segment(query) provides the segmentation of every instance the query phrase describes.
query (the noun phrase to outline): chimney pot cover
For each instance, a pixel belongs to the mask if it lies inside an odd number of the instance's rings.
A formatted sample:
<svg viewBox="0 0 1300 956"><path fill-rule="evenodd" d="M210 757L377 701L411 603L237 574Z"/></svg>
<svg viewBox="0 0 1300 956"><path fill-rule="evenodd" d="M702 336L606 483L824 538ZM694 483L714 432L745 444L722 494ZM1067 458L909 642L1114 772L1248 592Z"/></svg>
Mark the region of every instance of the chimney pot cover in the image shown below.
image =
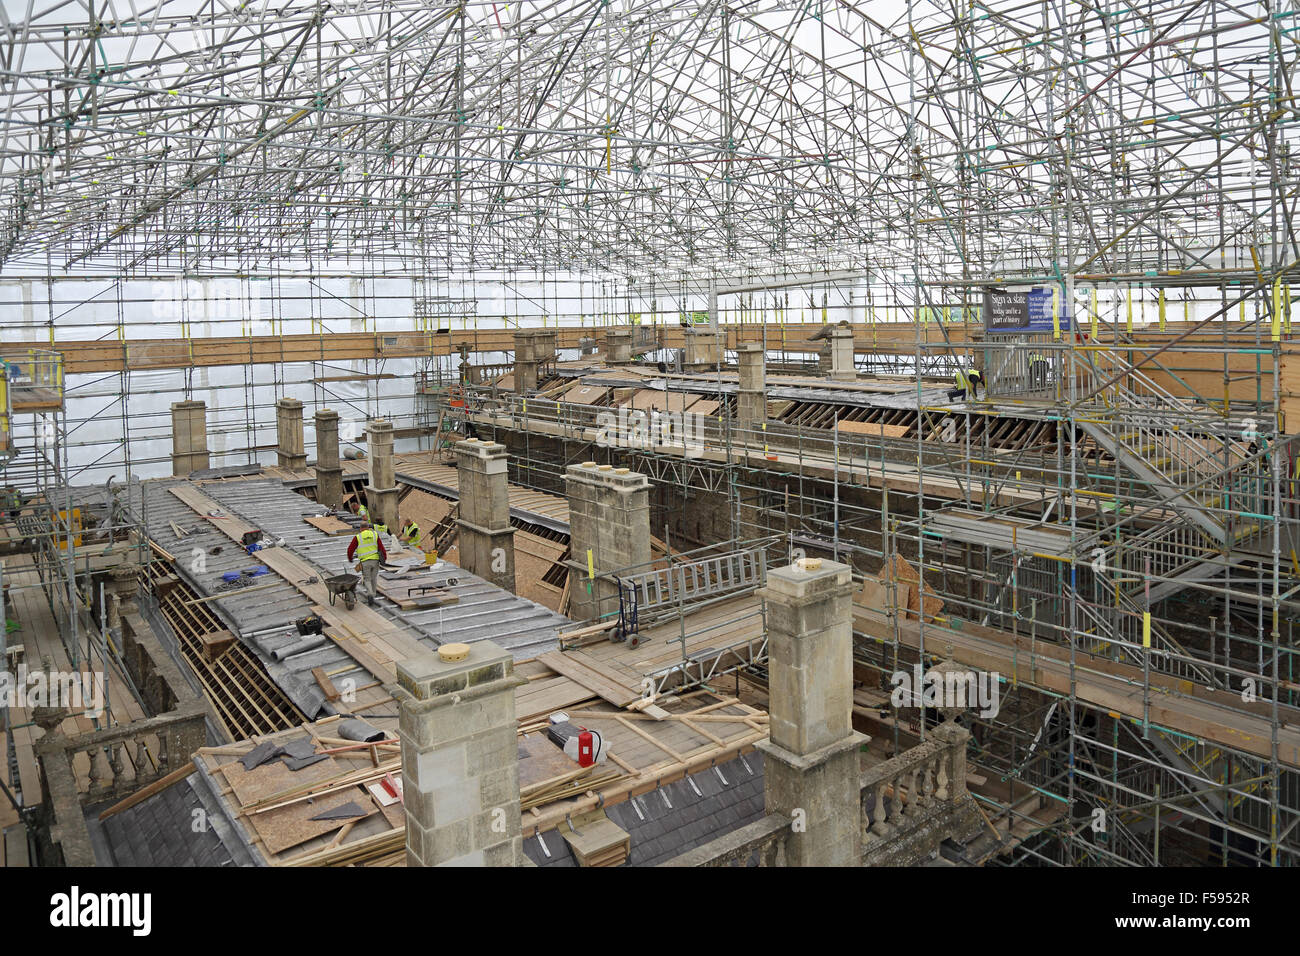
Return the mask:
<svg viewBox="0 0 1300 956"><path fill-rule="evenodd" d="M467 658L471 649L468 644L460 643L452 643L440 646L438 652L440 658L443 662L450 663L458 662Z"/></svg>

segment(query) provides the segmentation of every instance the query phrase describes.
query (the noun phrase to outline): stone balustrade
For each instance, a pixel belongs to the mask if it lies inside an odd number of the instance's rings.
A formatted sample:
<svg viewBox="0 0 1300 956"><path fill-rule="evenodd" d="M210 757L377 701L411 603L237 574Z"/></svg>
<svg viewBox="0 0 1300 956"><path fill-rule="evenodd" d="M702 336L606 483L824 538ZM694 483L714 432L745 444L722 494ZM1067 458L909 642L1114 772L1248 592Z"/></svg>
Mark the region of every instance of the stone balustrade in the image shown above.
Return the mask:
<svg viewBox="0 0 1300 956"><path fill-rule="evenodd" d="M903 865L919 862L934 852L945 838L966 839L978 828L977 810L965 786L965 750L969 733L954 723L946 723L937 728L934 736L899 755L865 771L860 781L863 865Z"/></svg>
<svg viewBox="0 0 1300 956"><path fill-rule="evenodd" d="M675 867L704 867L747 866L754 862L759 866L785 866L786 842L792 831L792 821L787 815L772 812L755 822L717 838L676 857L661 865Z"/></svg>
<svg viewBox="0 0 1300 956"><path fill-rule="evenodd" d="M170 774L190 761L194 752L206 744L205 709L202 700L194 699L166 714L125 725L68 736L52 729L34 745L45 778L45 809L49 818L51 839L61 847L65 866L93 866L95 862L83 814L83 806L119 799ZM73 762L79 753L88 755L88 787L83 790L76 777Z"/></svg>

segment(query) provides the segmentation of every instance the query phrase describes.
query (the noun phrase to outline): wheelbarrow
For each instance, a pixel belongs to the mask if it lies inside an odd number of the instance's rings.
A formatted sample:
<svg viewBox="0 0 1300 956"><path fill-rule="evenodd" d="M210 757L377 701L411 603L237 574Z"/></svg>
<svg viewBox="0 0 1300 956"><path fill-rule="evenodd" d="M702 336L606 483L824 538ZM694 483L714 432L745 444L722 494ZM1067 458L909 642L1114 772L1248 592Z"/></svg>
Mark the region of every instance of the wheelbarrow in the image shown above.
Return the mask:
<svg viewBox="0 0 1300 956"><path fill-rule="evenodd" d="M360 575L344 573L325 578L323 582L327 589L330 605L334 606L336 597L341 597L348 611L354 608L357 600L356 593L356 587L360 580Z"/></svg>

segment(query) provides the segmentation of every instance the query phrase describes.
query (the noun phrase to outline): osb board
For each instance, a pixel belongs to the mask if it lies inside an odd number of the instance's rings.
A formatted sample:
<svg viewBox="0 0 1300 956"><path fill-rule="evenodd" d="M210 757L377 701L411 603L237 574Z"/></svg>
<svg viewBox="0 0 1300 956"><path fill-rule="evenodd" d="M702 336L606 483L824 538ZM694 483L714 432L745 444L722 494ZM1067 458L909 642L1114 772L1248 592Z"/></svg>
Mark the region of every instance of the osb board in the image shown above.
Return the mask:
<svg viewBox="0 0 1300 956"><path fill-rule="evenodd" d="M558 611L559 592L542 581L543 577L562 556L566 549L564 545L523 531L516 531L514 538L516 594Z"/></svg>
<svg viewBox="0 0 1300 956"><path fill-rule="evenodd" d="M564 754L562 750L549 740L543 731L519 738L519 748L522 755L518 763L519 773L519 783L521 790L546 781L551 780L579 769L579 764Z"/></svg>
<svg viewBox="0 0 1300 956"><path fill-rule="evenodd" d="M887 599L887 590L882 581L868 576L864 581L862 586L853 596L853 603L861 606L879 610L884 610Z"/></svg>
<svg viewBox="0 0 1300 956"><path fill-rule="evenodd" d="M906 591L906 601L902 601L903 589L899 588L899 603L906 611L906 617L915 620L919 612L923 612L928 619L942 612L944 603L929 585L921 581L919 575L906 559L899 555L894 555L891 561L892 577L898 582L910 585ZM923 588L925 593L923 610L919 593L919 588Z"/></svg>
<svg viewBox="0 0 1300 956"><path fill-rule="evenodd" d="M417 489L413 489L401 497L398 508L399 518L399 528L413 518L419 526L425 539L455 508L455 503L430 493ZM428 543L422 539L422 544Z"/></svg>
<svg viewBox="0 0 1300 956"><path fill-rule="evenodd" d="M707 416L715 414L718 410L719 406L718 402L710 399L700 399L689 406L687 410L693 414Z"/></svg>
<svg viewBox="0 0 1300 956"><path fill-rule="evenodd" d="M259 837L267 854L273 855L339 828L349 822L359 822L376 812L376 806L369 794L358 787L352 787L340 792L305 801L264 813L249 815L246 819L250 820ZM363 815L348 819L313 821L309 818L325 811L340 807L349 802L354 802L363 810Z"/></svg>
<svg viewBox="0 0 1300 956"><path fill-rule="evenodd" d="M222 771L231 787L240 807L307 784L316 783L339 774L339 767L334 758L330 757L297 771L291 771L284 765L282 758L278 757L247 772L236 759L222 767Z"/></svg>
<svg viewBox="0 0 1300 956"><path fill-rule="evenodd" d="M902 425L889 425L874 423L843 421L838 421L837 426L841 432L896 438L905 437L910 429L910 426Z"/></svg>
<svg viewBox="0 0 1300 956"><path fill-rule="evenodd" d="M638 391L632 396L631 407L638 410L684 411L688 405L701 399L701 395L694 393L672 392L663 392L651 389L643 389Z"/></svg>
<svg viewBox="0 0 1300 956"><path fill-rule="evenodd" d="M562 400L567 403L592 405L604 400L609 394L610 389L606 387L586 384L579 382L570 387L563 395Z"/></svg>

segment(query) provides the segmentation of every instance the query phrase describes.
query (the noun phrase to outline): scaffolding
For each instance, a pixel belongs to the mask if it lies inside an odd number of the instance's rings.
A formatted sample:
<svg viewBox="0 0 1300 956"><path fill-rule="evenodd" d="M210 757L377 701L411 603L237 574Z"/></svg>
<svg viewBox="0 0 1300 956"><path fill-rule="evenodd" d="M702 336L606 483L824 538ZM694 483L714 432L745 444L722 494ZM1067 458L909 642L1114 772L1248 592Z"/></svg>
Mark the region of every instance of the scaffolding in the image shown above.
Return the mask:
<svg viewBox="0 0 1300 956"><path fill-rule="evenodd" d="M203 12L166 0L149 11L79 0L6 20L0 88L8 116L0 160L2 278L21 286L3 325L28 348L56 348L83 372L67 388L88 410L54 423L57 454L135 474L166 462L164 397L210 393L220 465L267 455L274 400L290 392L357 422L382 413L415 440L440 445L451 422L510 440L515 481L555 492L566 464L589 456L642 469L662 491L656 521L704 501L716 521L688 546L780 536L769 561L803 548L847 560L866 576L909 562L944 610L860 619L859 664L883 678L913 657L984 653L1010 634L1003 715L978 722L972 759L1014 786L995 812L1035 827L1026 792L1065 807L1065 818L1019 844L1015 863L1296 862L1300 797L1289 745L1296 692L1297 485L1294 308L1300 253L1294 228L1300 11L1284 0L953 4L729 3L594 2L433 5L409 0L345 3L324 16L316 0L222 6ZM601 407L492 389L519 327L647 333L666 367L682 322L764 346L770 370L816 377L827 359L815 332L845 322L855 335L858 371L883 384L870 402L824 383L771 386L762 427L741 424L731 360L661 387L709 397L701 457L664 447L602 448L594 438ZM986 328L986 297L1033 292L1045 306L1037 327ZM1228 743L1152 713L1193 700L1247 736ZM1116 676L1138 712L1081 695L1079 686ZM955 372L982 368L988 395L971 402L949 398ZM50 560L71 561L73 508L47 510L69 546ZM1034 678L1038 654L1063 673L1064 685ZM903 583L887 572L883 584L896 609Z"/></svg>

